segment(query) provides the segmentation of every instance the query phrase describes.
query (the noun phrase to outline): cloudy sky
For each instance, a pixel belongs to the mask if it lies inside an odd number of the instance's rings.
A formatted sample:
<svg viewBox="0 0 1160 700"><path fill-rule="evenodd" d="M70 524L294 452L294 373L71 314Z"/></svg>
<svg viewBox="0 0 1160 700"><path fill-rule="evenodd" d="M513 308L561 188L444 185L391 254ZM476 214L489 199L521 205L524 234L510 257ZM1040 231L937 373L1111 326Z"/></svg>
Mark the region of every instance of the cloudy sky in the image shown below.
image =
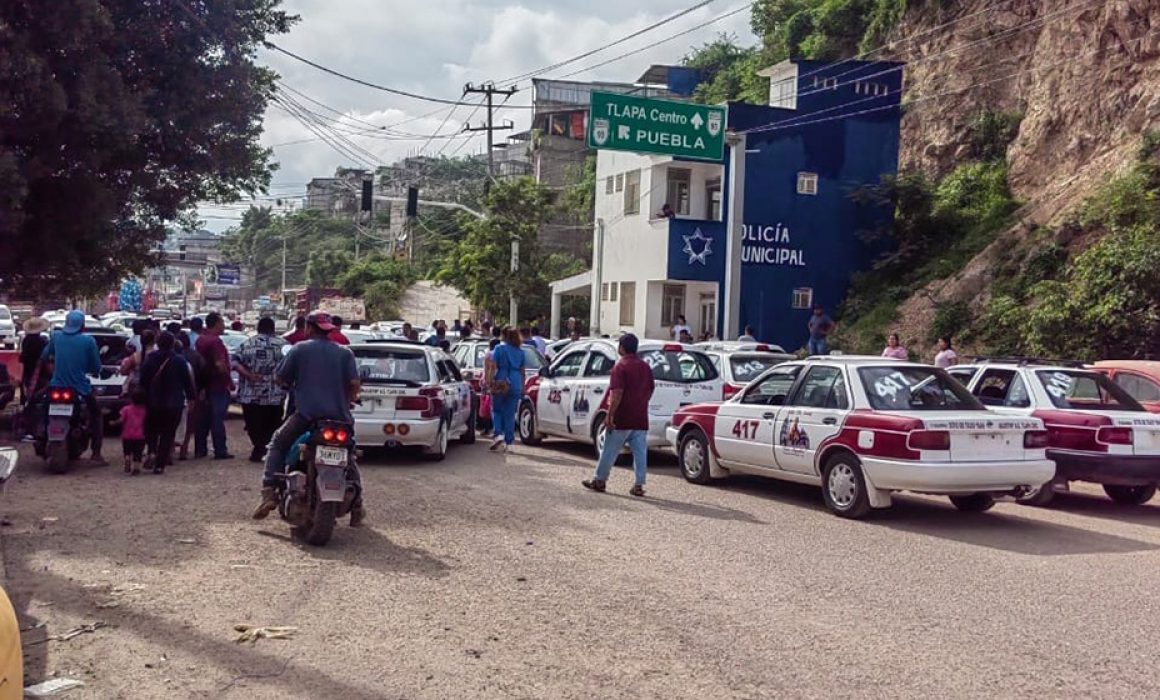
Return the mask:
<svg viewBox="0 0 1160 700"><path fill-rule="evenodd" d="M285 49L340 72L411 93L458 100L466 82L501 81L564 61L612 42L696 4L693 0L556 0L341 0L285 0L284 8L302 18L289 34L273 40ZM273 147L278 165L270 197L301 197L310 178L332 175L337 166L363 167L385 164L411 154L465 155L484 151L483 137L425 139L430 134L457 135L470 115L472 124L479 124L484 113L469 106L453 107L395 95L347 82L276 52L263 52L262 59L281 75L287 94L317 113L339 121L345 131L372 130L370 125L393 127L387 139L383 133L346 135L364 150L343 154L317 137L295 117L274 104L266 114L263 144ZM725 31L746 45L757 42L749 27L747 1L714 0L680 18L640 36L539 76L552 79L579 71L571 80L635 81L651 63L676 63L691 49ZM200 209L208 229L219 231L234 225L244 204ZM527 110L498 110L497 120L511 119L519 129L528 127ZM530 105L530 80L519 80L511 105ZM637 49L641 52L590 70L582 69ZM681 36L673 36L738 9L733 15ZM339 112L343 117L292 93L291 88Z"/></svg>

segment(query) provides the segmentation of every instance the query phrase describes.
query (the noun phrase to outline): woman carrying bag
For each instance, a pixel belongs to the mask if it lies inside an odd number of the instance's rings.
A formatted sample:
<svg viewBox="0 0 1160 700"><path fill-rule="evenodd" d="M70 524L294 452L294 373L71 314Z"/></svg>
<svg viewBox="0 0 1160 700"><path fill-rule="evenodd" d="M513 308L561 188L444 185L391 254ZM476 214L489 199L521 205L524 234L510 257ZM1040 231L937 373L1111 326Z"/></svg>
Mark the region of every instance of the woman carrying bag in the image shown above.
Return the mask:
<svg viewBox="0 0 1160 700"><path fill-rule="evenodd" d="M496 368L489 389L492 396L492 412L495 429L495 437L490 447L491 451L504 450L514 442L515 432L515 417L522 396L523 384L523 373L526 360L521 346L522 340L518 331L513 326L506 326L502 333L503 342L496 346L493 355Z"/></svg>

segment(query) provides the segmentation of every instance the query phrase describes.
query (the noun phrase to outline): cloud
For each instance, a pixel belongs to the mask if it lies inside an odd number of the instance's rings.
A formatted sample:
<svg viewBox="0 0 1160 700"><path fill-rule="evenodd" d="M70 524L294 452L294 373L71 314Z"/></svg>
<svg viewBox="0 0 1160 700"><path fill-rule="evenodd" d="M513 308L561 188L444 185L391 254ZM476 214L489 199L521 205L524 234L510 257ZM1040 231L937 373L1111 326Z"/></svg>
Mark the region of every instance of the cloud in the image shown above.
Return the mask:
<svg viewBox="0 0 1160 700"><path fill-rule="evenodd" d="M285 0L284 8L302 18L289 35L273 38L282 47L341 72L401 90L449 99L460 99L465 82L497 81L556 63L608 43L688 7L692 0L639 0L631 4L613 0L593 0L568 6L543 0L425 0L421 2L394 0ZM418 152L466 155L483 151L484 137L425 140L424 135L458 135L470 114L478 125L484 114L467 106L454 108L390 94L343 81L276 52L264 51L260 57L280 74L284 83L345 114L345 119L304 101L311 110L339 122L341 130L362 132L370 124L393 126L391 130L345 135L359 147L342 155L277 105L267 111L262 144L273 147L280 168L274 175L272 193L302 195L310 178L332 175L336 167L361 167L390 162ZM734 34L745 44L757 42L748 26L748 11L571 79L633 82L651 63L676 63L692 48L724 32ZM543 76L557 77L630 51L649 46L739 6L717 1L658 29ZM512 119L520 129L528 127L527 110L497 110L497 119ZM524 80L509 104L530 105L530 81ZM227 218L206 221L212 229L222 229L237 223Z"/></svg>

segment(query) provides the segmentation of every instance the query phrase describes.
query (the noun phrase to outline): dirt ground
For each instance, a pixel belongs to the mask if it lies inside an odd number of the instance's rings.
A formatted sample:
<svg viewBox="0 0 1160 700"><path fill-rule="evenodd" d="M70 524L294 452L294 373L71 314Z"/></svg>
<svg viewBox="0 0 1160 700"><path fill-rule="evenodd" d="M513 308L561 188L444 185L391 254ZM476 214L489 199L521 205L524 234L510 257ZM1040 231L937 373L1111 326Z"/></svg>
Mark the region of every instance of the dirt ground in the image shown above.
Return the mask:
<svg viewBox="0 0 1160 700"><path fill-rule="evenodd" d="M0 537L9 593L22 617L29 683L55 676L78 678L87 685L60 698L712 698L900 696L1040 696L1143 697L1160 695L1154 664L1155 573L1160 565L1160 507L1121 509L1088 490L1047 511L1003 503L989 514L962 515L940 499L907 497L864 523L837 519L822 508L818 490L747 477L709 488L686 484L667 457L655 456L646 500L630 498L628 471L614 471L610 494L592 494L578 485L593 467L588 448L551 443L502 458L479 446L453 446L447 462L429 465L413 455L370 455L363 465L371 517L367 529L339 528L329 547L299 547L279 519L255 523L247 517L258 493L259 467L243 461L180 463L164 476L125 477L115 466L51 477L27 453L18 477L0 499ZM233 625L296 625L294 638L237 644ZM39 641L97 621L106 626L66 641ZM243 453L240 421L230 421L235 452Z"/></svg>

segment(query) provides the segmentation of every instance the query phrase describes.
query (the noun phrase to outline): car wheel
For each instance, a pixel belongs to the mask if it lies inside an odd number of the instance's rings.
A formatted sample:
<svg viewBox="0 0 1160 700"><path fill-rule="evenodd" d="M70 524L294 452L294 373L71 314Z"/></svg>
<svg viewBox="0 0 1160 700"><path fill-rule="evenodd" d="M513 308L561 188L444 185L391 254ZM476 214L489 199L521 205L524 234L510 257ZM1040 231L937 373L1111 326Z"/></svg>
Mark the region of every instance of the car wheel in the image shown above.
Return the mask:
<svg viewBox="0 0 1160 700"><path fill-rule="evenodd" d="M460 436L459 440L460 444L469 445L476 443L477 426L478 398L473 398L467 421L465 432Z"/></svg>
<svg viewBox="0 0 1160 700"><path fill-rule="evenodd" d="M1121 505L1138 506L1147 503L1155 494L1157 490L1157 485L1129 486L1107 484L1103 486L1105 493L1115 502Z"/></svg>
<svg viewBox="0 0 1160 700"><path fill-rule="evenodd" d="M518 416L518 427L520 439L523 444L533 447L539 445L542 441L542 437L537 434L535 412L531 403L527 401L521 403Z"/></svg>
<svg viewBox="0 0 1160 700"><path fill-rule="evenodd" d="M1017 498L1017 503L1028 506L1043 507L1047 506L1053 501L1055 494L1055 481L1046 483L1034 488L1022 497Z"/></svg>
<svg viewBox="0 0 1160 700"><path fill-rule="evenodd" d="M442 421L434 443L431 447L427 448L426 457L429 461L438 462L444 460L447 453L449 441L448 433L449 429L448 422Z"/></svg>
<svg viewBox="0 0 1160 700"><path fill-rule="evenodd" d="M823 495L826 506L835 514L843 518L858 519L868 514L871 509L861 466L855 457L848 453L839 453L828 460L823 473Z"/></svg>
<svg viewBox="0 0 1160 700"><path fill-rule="evenodd" d="M679 462L683 476L689 482L702 485L708 484L711 480L710 469L708 440L700 429L692 429L683 436L679 442Z"/></svg>
<svg viewBox="0 0 1160 700"><path fill-rule="evenodd" d="M959 496L950 496L950 500L957 509L964 512L984 512L989 510L995 506L995 500L991 495L983 493L974 494Z"/></svg>

